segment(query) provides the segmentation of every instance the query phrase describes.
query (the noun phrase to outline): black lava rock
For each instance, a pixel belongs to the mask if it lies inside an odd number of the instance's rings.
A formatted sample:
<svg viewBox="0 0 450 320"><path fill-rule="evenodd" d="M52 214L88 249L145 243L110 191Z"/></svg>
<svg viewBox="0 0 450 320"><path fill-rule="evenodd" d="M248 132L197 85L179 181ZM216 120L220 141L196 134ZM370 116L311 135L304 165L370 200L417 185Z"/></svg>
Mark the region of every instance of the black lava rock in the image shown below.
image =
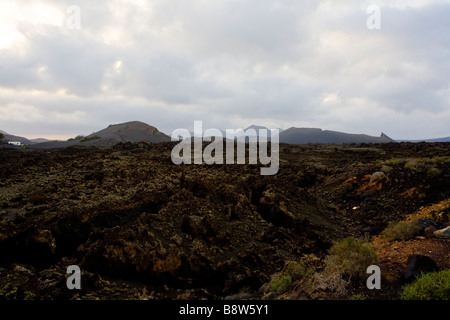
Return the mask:
<svg viewBox="0 0 450 320"><path fill-rule="evenodd" d="M424 273L439 271L438 267L434 260L427 256L415 254L408 257L407 266L405 273L405 281L408 283L413 281L419 276Z"/></svg>
<svg viewBox="0 0 450 320"><path fill-rule="evenodd" d="M438 226L434 220L427 218L423 218L412 222L412 223L417 225L418 229L418 235L424 235L424 231L427 227L432 226L434 226L437 230Z"/></svg>

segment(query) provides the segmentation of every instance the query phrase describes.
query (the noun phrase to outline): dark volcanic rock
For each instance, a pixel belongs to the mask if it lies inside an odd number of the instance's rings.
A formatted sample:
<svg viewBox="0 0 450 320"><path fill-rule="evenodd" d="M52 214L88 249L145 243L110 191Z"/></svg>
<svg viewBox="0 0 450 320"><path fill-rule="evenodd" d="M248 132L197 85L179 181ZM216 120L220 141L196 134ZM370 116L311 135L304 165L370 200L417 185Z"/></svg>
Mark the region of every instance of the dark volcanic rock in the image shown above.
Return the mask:
<svg viewBox="0 0 450 320"><path fill-rule="evenodd" d="M423 219L419 219L411 223L417 225L418 229L418 234L420 235L424 235L425 233L425 229L429 227L432 227L437 228L438 226L434 220L427 218L421 218Z"/></svg>
<svg viewBox="0 0 450 320"><path fill-rule="evenodd" d="M194 216L190 215L191 216L185 216L182 221L182 223L181 230L186 233L187 233L194 237L200 237L204 235L205 231L205 230L202 218L198 216Z"/></svg>
<svg viewBox="0 0 450 320"><path fill-rule="evenodd" d="M382 182L370 183L370 175L380 170L378 162L393 158L450 156L450 144L422 145L392 144L342 146L338 145L281 145L280 170L276 176L261 176L259 165L173 165L170 152L176 143L125 142L106 148L74 146L69 148L25 151L6 149L0 151L0 292L18 292L17 297L32 295L44 299L131 299L138 298L165 299L220 298L249 291L257 298L259 288L284 266L287 261L299 261L303 255L311 254L323 259L334 240L350 236L375 235L382 231L389 221L398 220L425 205L428 199L450 198L450 180L442 176L430 177L424 171L404 169L404 163L392 164L392 170ZM64 282L68 265L78 265L82 270L82 291L68 292ZM443 173L449 172L450 162L442 161L436 164ZM108 130L121 135L133 128L113 127ZM22 263L32 276L12 266ZM421 199L417 195L426 192L426 198ZM439 221L439 225L446 225L447 221ZM404 193L412 188L416 192Z"/></svg>
<svg viewBox="0 0 450 320"><path fill-rule="evenodd" d="M419 276L424 273L439 271L438 267L434 260L429 257L422 255L410 255L408 258L406 271L405 272L405 282L411 282Z"/></svg>

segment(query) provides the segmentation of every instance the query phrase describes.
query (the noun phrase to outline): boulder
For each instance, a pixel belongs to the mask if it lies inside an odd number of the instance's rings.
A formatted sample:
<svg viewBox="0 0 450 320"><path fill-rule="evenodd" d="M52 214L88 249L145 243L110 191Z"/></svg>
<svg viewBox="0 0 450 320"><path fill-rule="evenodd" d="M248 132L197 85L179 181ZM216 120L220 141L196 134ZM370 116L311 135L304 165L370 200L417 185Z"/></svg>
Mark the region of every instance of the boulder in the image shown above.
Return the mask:
<svg viewBox="0 0 450 320"><path fill-rule="evenodd" d="M434 237L434 233L437 229L437 228L431 225L431 226L426 227L424 230L424 235L426 238L430 238Z"/></svg>
<svg viewBox="0 0 450 320"><path fill-rule="evenodd" d="M204 235L205 231L202 217L193 215L188 215L183 217L181 228L182 231L194 237L200 237Z"/></svg>
<svg viewBox="0 0 450 320"><path fill-rule="evenodd" d="M386 176L384 172L380 171L373 173L370 178L370 183L376 182L380 182L386 179Z"/></svg>
<svg viewBox="0 0 450 320"><path fill-rule="evenodd" d="M439 230L437 230L433 233L435 237L439 238L443 238L446 239L450 238L450 226L447 227Z"/></svg>
<svg viewBox="0 0 450 320"><path fill-rule="evenodd" d="M423 219L419 219L412 222L412 224L415 224L418 228L418 235L422 236L425 235L425 229L432 226L433 227L437 229L438 226L434 220L427 218L421 218Z"/></svg>
<svg viewBox="0 0 450 320"><path fill-rule="evenodd" d="M434 260L427 256L415 254L413 255L409 255L407 262L407 267L404 276L407 283L414 281L417 277L424 273L439 271L438 267Z"/></svg>

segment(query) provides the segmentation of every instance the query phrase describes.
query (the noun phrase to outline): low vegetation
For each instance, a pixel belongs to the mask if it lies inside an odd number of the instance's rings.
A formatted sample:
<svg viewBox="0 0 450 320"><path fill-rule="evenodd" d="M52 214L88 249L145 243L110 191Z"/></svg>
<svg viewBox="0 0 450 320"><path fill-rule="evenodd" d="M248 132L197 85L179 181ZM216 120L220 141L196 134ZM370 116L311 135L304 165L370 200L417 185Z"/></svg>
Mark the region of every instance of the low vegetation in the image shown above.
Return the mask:
<svg viewBox="0 0 450 320"><path fill-rule="evenodd" d="M393 168L392 167L387 165L383 165L380 170L385 173L386 173L386 174L391 172Z"/></svg>
<svg viewBox="0 0 450 320"><path fill-rule="evenodd" d="M408 158L393 158L383 161L377 162L381 167L381 171L388 173L392 171L392 166L402 166L406 169L413 171L422 172L426 172L428 177L434 177L441 176L442 172L437 166L450 162L450 156L435 156L433 157L422 157L418 158L414 157Z"/></svg>
<svg viewBox="0 0 450 320"><path fill-rule="evenodd" d="M84 136L80 135L78 135L74 138L70 138L66 141L72 141L84 139Z"/></svg>
<svg viewBox="0 0 450 320"><path fill-rule="evenodd" d="M442 271L424 274L414 281L414 282L403 287L400 297L403 300L450 300L450 269Z"/></svg>
<svg viewBox="0 0 450 320"><path fill-rule="evenodd" d="M325 271L329 270L336 272L352 277L362 277L366 276L366 271L368 266L378 264L378 258L374 248L371 244L362 240L349 237L335 243L329 250L329 255L326 260Z"/></svg>
<svg viewBox="0 0 450 320"><path fill-rule="evenodd" d="M85 142L93 140L100 139L100 137L98 136L90 136L86 137L79 141L81 142Z"/></svg>
<svg viewBox="0 0 450 320"><path fill-rule="evenodd" d="M443 172L439 169L434 167L427 169L427 176L430 177L437 177L441 175L442 173Z"/></svg>
<svg viewBox="0 0 450 320"><path fill-rule="evenodd" d="M306 264L301 262L290 262L286 267L285 271L287 275L289 275L292 279L294 281L305 279L310 277L312 274L314 270Z"/></svg>
<svg viewBox="0 0 450 320"><path fill-rule="evenodd" d="M283 274L282 273L273 277L270 282L270 287L272 291L278 294L280 294L284 292L292 283L292 279L289 275Z"/></svg>
<svg viewBox="0 0 450 320"><path fill-rule="evenodd" d="M387 240L399 240L403 241L408 240L412 238L417 235L418 231L417 225L412 223L408 223L404 221L395 222L391 221L382 233L383 237Z"/></svg>
<svg viewBox="0 0 450 320"><path fill-rule="evenodd" d="M271 291L278 294L282 293L287 290L292 283L303 280L309 279L314 275L315 269L320 263L320 259L313 255L304 255L299 262L295 261L289 261L281 272L273 276L270 282L270 287Z"/></svg>
<svg viewBox="0 0 450 320"><path fill-rule="evenodd" d="M450 156L435 156L432 158L435 163L446 163L450 162Z"/></svg>
<svg viewBox="0 0 450 320"><path fill-rule="evenodd" d="M177 299L190 300L213 299L293 299L307 300L352 299L399 299L403 291L405 299L412 299L403 283L408 256L412 254L429 255L442 270L450 268L448 258L448 240L437 238L423 228L425 223L417 223L424 237L416 237L409 241L388 241L380 233L391 222L385 233L393 239L408 239L408 224L426 218L433 219L440 230L449 224L450 202L450 162L445 162L450 154L450 144L394 144L369 147L362 145L281 145L280 174L273 176L261 176L257 165L175 166L170 158L174 143L163 143L120 143L110 148L93 147L39 150L32 148L27 152L19 152L18 148L6 148L0 152L0 251L2 255L0 278L0 299L74 300L79 299ZM67 290L65 265L82 265L82 290ZM369 290L367 268L371 265L379 265L381 273L381 290ZM414 172L404 168L406 160L420 157L428 160ZM382 178L371 185L369 180L376 171ZM439 177L432 177L431 167L443 171ZM393 156L401 160L391 164L385 163ZM90 134L85 141L97 134Z"/></svg>

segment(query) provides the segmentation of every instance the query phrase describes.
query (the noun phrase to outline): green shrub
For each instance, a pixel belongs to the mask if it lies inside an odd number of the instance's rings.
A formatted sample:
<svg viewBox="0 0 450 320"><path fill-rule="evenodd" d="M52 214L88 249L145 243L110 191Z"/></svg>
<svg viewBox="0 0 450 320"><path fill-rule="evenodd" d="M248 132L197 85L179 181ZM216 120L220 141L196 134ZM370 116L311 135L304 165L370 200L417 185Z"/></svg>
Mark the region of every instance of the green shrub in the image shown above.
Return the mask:
<svg viewBox="0 0 450 320"><path fill-rule="evenodd" d="M84 136L80 135L78 135L74 138L70 138L66 141L72 141L84 139Z"/></svg>
<svg viewBox="0 0 450 320"><path fill-rule="evenodd" d="M389 165L395 165L400 164L406 161L404 160L406 159L396 158L392 157L391 159L385 161L386 164Z"/></svg>
<svg viewBox="0 0 450 320"><path fill-rule="evenodd" d="M292 261L288 261L282 271L274 275L271 280L269 284L272 291L279 294L284 292L292 283L296 281L310 279L314 273L315 270L319 265L321 263L319 258L312 254L308 254L301 257L300 262Z"/></svg>
<svg viewBox="0 0 450 320"><path fill-rule="evenodd" d="M100 137L98 136L88 136L90 137L86 137L79 141L81 142L85 142L93 140L100 139Z"/></svg>
<svg viewBox="0 0 450 320"><path fill-rule="evenodd" d="M424 274L415 280L414 282L403 287L400 297L400 299L405 300L450 300L450 269L448 269L443 271Z"/></svg>
<svg viewBox="0 0 450 320"><path fill-rule="evenodd" d="M349 296L349 300L365 300L365 296L361 294L355 294L350 297Z"/></svg>
<svg viewBox="0 0 450 320"><path fill-rule="evenodd" d="M439 163L443 163L450 162L450 156L436 156L434 157L433 158L434 162Z"/></svg>
<svg viewBox="0 0 450 320"><path fill-rule="evenodd" d="M427 170L427 176L430 177L437 177L441 175L442 173L443 172L439 169L434 167Z"/></svg>
<svg viewBox="0 0 450 320"><path fill-rule="evenodd" d="M385 173L389 173L391 172L393 168L390 166L385 165L383 166L382 166L380 170Z"/></svg>
<svg viewBox="0 0 450 320"><path fill-rule="evenodd" d="M287 265L284 271L285 274L291 277L292 281L300 280L305 279L311 276L312 275L314 270L310 267L308 267L305 263L290 261Z"/></svg>
<svg viewBox="0 0 450 320"><path fill-rule="evenodd" d="M273 277L270 282L270 286L272 291L278 294L282 293L292 284L292 280L291 276L283 274L279 274L279 275Z"/></svg>
<svg viewBox="0 0 450 320"><path fill-rule="evenodd" d="M415 159L408 159L405 164L404 167L406 169L413 170L411 171L416 171L417 169L418 161Z"/></svg>
<svg viewBox="0 0 450 320"><path fill-rule="evenodd" d="M373 247L370 243L357 239L349 237L335 243L329 250L329 255L326 259L325 271L327 270L336 270L341 273L349 276L362 277L366 276L367 267L378 263L378 257Z"/></svg>
<svg viewBox="0 0 450 320"><path fill-rule="evenodd" d="M416 236L418 232L418 226L415 224L409 223L402 221L396 222L393 221L389 222L387 227L383 230L382 235L385 239L390 240L401 240L403 241L408 240Z"/></svg>

